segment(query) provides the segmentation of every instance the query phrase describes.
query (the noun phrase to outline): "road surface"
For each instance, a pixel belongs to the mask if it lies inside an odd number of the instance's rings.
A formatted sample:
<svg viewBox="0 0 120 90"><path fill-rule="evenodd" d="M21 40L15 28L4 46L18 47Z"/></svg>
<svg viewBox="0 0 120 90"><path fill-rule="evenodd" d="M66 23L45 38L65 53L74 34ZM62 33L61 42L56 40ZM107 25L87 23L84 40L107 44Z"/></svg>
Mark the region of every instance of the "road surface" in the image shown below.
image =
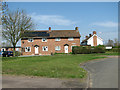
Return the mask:
<svg viewBox="0 0 120 90"><path fill-rule="evenodd" d="M116 56L108 58L107 58L99 60L95 60L87 63L85 65L86 70L90 71L89 72L90 78L90 85L88 85L92 88L118 88L118 58L117 56L115 57Z"/></svg>

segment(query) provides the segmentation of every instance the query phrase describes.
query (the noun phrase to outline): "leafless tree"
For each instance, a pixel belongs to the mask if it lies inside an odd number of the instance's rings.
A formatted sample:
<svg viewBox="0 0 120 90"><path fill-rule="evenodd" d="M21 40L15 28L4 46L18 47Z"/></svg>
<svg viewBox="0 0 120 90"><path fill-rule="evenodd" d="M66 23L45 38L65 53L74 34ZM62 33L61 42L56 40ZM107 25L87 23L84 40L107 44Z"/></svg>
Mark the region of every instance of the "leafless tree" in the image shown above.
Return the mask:
<svg viewBox="0 0 120 90"><path fill-rule="evenodd" d="M119 42L117 38L115 38L114 41L114 46L118 46L119 44Z"/></svg>
<svg viewBox="0 0 120 90"><path fill-rule="evenodd" d="M109 38L107 45L108 46L114 46L114 44L113 40L110 40Z"/></svg>
<svg viewBox="0 0 120 90"><path fill-rule="evenodd" d="M3 17L6 15L7 15L8 8L8 4L6 2L2 1L0 3L0 18L1 16L0 20L1 18L0 23L0 25L3 23L1 22Z"/></svg>
<svg viewBox="0 0 120 90"><path fill-rule="evenodd" d="M13 51L15 57L15 48L17 43L21 38L23 33L28 30L31 30L33 26L33 24L31 20L31 16L30 18L22 9L22 11L18 10L13 12L8 11L7 16L6 15L3 17L2 24L3 25L2 36L13 45L14 50Z"/></svg>

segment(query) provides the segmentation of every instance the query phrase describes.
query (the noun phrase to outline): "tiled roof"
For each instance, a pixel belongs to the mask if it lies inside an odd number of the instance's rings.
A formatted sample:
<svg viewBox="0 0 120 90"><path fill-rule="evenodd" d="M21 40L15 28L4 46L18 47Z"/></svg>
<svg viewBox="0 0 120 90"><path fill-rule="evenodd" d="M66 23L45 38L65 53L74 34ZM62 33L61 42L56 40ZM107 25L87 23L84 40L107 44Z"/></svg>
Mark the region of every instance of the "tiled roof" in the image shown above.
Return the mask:
<svg viewBox="0 0 120 90"><path fill-rule="evenodd" d="M80 35L78 31L74 30L52 30L50 33L50 37L80 37Z"/></svg>
<svg viewBox="0 0 120 90"><path fill-rule="evenodd" d="M93 31L93 34L89 34L89 36L87 36L87 38L80 43L84 43L85 42L95 34L96 34L96 31Z"/></svg>
<svg viewBox="0 0 120 90"><path fill-rule="evenodd" d="M81 42L82 43L86 42L87 40L93 36L92 34L91 36L90 36Z"/></svg>
<svg viewBox="0 0 120 90"><path fill-rule="evenodd" d="M34 38L39 37L37 38L41 37L45 37L49 38L54 37L80 37L79 31L73 30L55 30L47 31L49 30L43 31L39 31L41 30L37 31L33 31L25 32L22 36L22 38L26 38L33 37Z"/></svg>

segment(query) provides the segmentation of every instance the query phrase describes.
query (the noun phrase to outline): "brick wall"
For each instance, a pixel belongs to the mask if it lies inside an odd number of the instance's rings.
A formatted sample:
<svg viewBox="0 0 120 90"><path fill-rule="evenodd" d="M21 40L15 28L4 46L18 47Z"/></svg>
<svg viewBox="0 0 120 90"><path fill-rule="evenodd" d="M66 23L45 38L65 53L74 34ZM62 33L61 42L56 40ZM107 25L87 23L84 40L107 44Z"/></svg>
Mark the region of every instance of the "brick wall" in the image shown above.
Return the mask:
<svg viewBox="0 0 120 90"><path fill-rule="evenodd" d="M71 47L71 46L76 45L76 46L80 46L80 38L74 38L74 40L73 41L69 41L68 38L61 38L61 40L59 41L55 41L55 39L49 39L48 37L47 42L42 42L42 39L34 39L34 41L32 42L28 42L28 40L26 39L23 40L22 38L21 43L21 47L31 47L31 52L22 52L23 55L35 55L35 49L34 45L38 45L39 47L38 46L38 51L39 55L50 55L52 51L54 54L55 52L58 53L64 53L65 52L64 47L65 43L66 44L70 45L68 47L68 52L72 52ZM55 46L60 46L61 50L59 51L55 51ZM43 51L42 48L44 46L48 46L48 51Z"/></svg>

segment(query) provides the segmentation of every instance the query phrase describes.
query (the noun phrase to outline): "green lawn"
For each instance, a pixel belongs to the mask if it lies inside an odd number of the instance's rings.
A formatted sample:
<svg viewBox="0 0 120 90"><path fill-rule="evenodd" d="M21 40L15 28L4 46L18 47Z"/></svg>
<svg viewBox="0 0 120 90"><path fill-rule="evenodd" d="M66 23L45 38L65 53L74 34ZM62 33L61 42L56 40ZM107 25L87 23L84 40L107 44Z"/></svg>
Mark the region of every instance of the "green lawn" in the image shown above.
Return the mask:
<svg viewBox="0 0 120 90"><path fill-rule="evenodd" d="M108 56L109 55L116 56L120 55L118 52L107 52L105 53L99 53L96 55L107 55Z"/></svg>
<svg viewBox="0 0 120 90"><path fill-rule="evenodd" d="M81 66L79 64L87 61L95 59L104 58L104 57L93 54L89 54L85 55L63 55L47 56L42 56L26 57L10 57L2 58L2 73L5 74L21 75L32 76L42 76L46 77L63 78L82 78L86 77L87 72L83 69L79 67Z"/></svg>

